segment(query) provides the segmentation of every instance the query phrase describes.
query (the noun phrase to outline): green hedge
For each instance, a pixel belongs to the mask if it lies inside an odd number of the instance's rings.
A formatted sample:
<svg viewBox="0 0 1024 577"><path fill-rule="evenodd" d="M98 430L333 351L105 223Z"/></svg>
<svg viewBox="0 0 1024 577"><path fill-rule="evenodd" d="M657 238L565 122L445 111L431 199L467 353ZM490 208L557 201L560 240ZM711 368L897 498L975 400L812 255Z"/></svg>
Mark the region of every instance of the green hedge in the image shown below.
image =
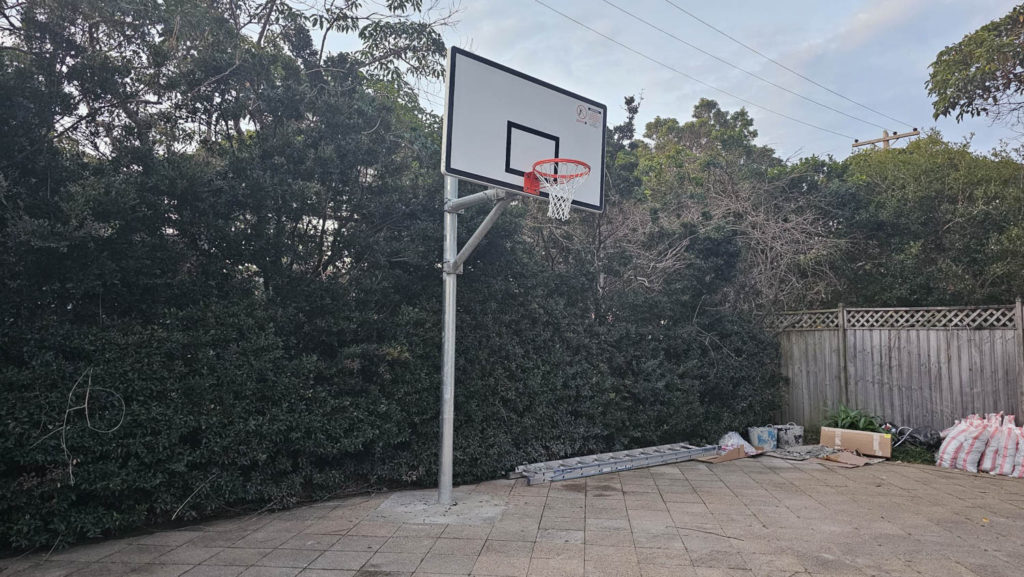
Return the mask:
<svg viewBox="0 0 1024 577"><path fill-rule="evenodd" d="M356 301L330 315L319 309L323 299L309 297L310 310L250 296L161 311L145 322L127 320L89 325L28 326L26 332L8 331L0 341L5 361L0 371L6 401L0 410L6 432L0 439L0 536L11 550L68 543L172 519L192 519L241 508L280 507L370 485L427 486L435 483L439 376L439 279L432 274L421 301L380 316L376 332L369 329ZM469 482L498 477L520 463L664 442L713 440L721 431L764 420L777 405L779 383L772 343L745 320L716 313L699 322L649 324L629 319L598 322L570 306L539 279L529 280L518 298L507 290L500 300L486 291L501 282L478 270L475 280L466 275L461 292L456 407L456 481ZM66 456L57 432L66 417ZM68 390L85 374L71 399ZM324 323L309 322L320 310ZM336 334L345 325L353 334Z"/></svg>

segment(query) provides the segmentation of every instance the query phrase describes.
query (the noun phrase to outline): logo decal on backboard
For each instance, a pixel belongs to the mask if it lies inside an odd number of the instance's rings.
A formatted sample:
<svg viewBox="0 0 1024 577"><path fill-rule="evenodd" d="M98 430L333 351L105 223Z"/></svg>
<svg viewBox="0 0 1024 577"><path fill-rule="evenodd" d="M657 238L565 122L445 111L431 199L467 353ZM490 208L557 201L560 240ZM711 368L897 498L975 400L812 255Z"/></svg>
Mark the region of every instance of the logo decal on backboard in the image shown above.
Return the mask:
<svg viewBox="0 0 1024 577"><path fill-rule="evenodd" d="M578 104L576 110L576 118L577 122L594 127L602 127L604 122L603 117L603 112L601 109L588 106L584 104Z"/></svg>

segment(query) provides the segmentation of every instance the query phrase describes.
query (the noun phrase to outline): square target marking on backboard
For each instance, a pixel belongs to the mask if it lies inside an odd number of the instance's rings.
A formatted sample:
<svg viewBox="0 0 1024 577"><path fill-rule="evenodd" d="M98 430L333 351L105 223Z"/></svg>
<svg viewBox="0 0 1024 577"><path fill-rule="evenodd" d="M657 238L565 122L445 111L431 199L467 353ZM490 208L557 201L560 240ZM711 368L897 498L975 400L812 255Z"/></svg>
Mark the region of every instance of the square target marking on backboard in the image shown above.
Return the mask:
<svg viewBox="0 0 1024 577"><path fill-rule="evenodd" d="M604 209L604 148L607 107L595 101L461 49L452 47L449 56L444 126L442 172L450 176L519 193L523 193L523 176L536 161L556 157L580 160L591 166L591 175L575 193L573 207L598 212Z"/></svg>

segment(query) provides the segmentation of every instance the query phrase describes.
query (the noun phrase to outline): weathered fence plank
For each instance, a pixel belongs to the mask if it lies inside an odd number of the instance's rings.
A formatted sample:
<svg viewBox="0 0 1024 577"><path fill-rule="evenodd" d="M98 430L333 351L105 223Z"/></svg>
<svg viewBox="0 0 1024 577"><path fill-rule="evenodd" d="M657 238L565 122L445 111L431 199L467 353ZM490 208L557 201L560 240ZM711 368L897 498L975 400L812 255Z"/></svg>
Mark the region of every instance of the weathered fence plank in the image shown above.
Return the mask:
<svg viewBox="0 0 1024 577"><path fill-rule="evenodd" d="M940 429L967 413L998 412L1017 413L1024 403L1024 313L1019 302L1015 306L975 307L839 309L783 313L769 320L769 325L779 331L783 371L789 379L790 387L782 417L811 427L818 425L825 414L847 399L850 406L872 412L899 424Z"/></svg>

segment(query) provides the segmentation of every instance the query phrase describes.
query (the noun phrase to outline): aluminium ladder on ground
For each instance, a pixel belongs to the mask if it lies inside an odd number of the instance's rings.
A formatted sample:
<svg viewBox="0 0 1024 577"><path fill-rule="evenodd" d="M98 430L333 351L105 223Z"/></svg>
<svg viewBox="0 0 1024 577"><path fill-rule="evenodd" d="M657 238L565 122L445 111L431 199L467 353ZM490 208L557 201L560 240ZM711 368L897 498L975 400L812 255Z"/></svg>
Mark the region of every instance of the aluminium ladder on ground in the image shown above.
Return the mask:
<svg viewBox="0 0 1024 577"><path fill-rule="evenodd" d="M606 453L518 466L508 477L513 478L526 477L528 486L539 482L558 481L684 461L704 456L715 456L719 450L719 445L695 446L684 443L678 443L631 450Z"/></svg>

